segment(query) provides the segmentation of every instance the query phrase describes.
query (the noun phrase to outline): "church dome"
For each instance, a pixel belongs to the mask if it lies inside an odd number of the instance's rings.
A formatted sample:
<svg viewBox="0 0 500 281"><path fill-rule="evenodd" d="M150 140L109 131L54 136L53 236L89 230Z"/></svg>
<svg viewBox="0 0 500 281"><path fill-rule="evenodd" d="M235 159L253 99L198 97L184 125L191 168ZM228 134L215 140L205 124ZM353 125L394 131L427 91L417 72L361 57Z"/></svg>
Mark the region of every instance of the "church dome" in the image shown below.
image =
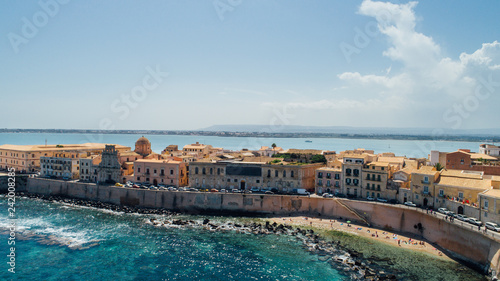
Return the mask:
<svg viewBox="0 0 500 281"><path fill-rule="evenodd" d="M151 144L149 140L143 136L137 140L135 144L135 152L143 156L144 157L152 153L151 146Z"/></svg>

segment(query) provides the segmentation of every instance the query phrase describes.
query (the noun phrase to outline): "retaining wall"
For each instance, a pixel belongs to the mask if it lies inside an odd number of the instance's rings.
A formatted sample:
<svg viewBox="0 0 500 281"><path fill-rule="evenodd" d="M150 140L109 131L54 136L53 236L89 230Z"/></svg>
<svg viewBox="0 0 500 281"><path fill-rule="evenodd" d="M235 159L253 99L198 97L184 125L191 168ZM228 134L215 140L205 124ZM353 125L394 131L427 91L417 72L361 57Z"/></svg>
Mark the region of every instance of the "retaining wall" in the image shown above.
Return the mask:
<svg viewBox="0 0 500 281"><path fill-rule="evenodd" d="M281 216L296 215L304 215L328 217L341 217L355 221L359 218L333 199L312 197L250 194L193 192L176 192L136 189L52 180L37 178L29 178L24 191L32 193L48 195L57 195L90 200L94 200L121 205L129 205L141 207L162 208L183 212L202 214L218 212L228 214L277 215ZM379 204L372 202L338 199L367 219L372 225L390 230L422 236L428 241L448 250L457 258L480 268L485 271L490 268L497 273L499 268L499 256L500 244L498 240L469 229L426 214L413 208L404 207L400 205ZM22 192L21 187L17 189Z"/></svg>

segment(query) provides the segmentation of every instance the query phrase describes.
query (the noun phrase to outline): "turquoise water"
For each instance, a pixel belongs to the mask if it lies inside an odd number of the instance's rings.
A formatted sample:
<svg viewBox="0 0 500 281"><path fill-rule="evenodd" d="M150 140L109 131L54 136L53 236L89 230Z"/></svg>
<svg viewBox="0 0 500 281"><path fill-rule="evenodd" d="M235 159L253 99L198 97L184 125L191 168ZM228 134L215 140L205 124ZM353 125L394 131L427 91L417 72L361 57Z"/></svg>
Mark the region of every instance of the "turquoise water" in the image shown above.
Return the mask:
<svg viewBox="0 0 500 281"><path fill-rule="evenodd" d="M289 236L239 234L235 232L217 233L195 228L158 228L146 223L151 218L160 216L118 213L90 208L75 207L36 199L18 198L17 204L18 222L18 232L16 244L16 274L8 273L6 264L8 251L7 243L0 243L1 255L5 261L1 263L0 280L348 280L327 263L320 261L318 257L307 252L298 241ZM0 230L0 241L7 241L6 225L8 220L6 202L4 196L1 200Z"/></svg>
<svg viewBox="0 0 500 281"><path fill-rule="evenodd" d="M329 138L307 138L313 142L305 142L305 138L270 138L236 137L198 136L166 135L144 135L151 141L153 151L159 153L166 147L171 144L178 145L180 149L185 145L197 142L232 150L239 150L243 148L254 149L258 149L262 146L271 146L272 142L285 149L291 148L306 149L320 149L340 151L361 148L373 150L377 153L388 152L393 152L397 155L412 157L427 157L431 150L437 150L450 152L455 151L460 148L469 149L472 151L478 151L480 142L435 141L387 140L351 139ZM46 139L48 144L62 144L94 142L120 144L134 148L135 142L141 135L125 134L59 134L37 133L0 133L0 144L9 144L28 145L44 144Z"/></svg>
<svg viewBox="0 0 500 281"><path fill-rule="evenodd" d="M5 260L0 275L0 280L351 280L344 272L331 266L325 258L308 252L294 236L279 235L258 235L238 233L234 231L213 232L197 227L156 227L148 223L152 217L164 221L167 216L140 214L130 214L85 207L81 207L37 199L17 198L16 274L9 273L7 262L8 247L7 243L8 231L7 203L4 195L0 195L0 240L0 256ZM324 237L340 241L343 246L360 252L376 269L396 273L399 280L486 280L483 276L462 265L380 243L367 239L341 233L333 233ZM247 222L251 219L210 217L215 223L232 222ZM182 215L180 218L201 221L206 217Z"/></svg>

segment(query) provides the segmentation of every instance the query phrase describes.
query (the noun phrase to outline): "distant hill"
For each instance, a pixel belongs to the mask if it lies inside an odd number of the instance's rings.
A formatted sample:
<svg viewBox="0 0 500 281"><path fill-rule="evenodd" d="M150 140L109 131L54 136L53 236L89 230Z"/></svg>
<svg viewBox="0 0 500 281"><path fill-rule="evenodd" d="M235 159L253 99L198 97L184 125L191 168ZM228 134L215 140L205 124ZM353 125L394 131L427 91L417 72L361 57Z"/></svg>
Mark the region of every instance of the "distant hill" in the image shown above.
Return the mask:
<svg viewBox="0 0 500 281"><path fill-rule="evenodd" d="M378 127L359 127L337 126L310 126L288 125L277 126L263 125L215 125L201 129L198 131L217 132L243 132L247 133L251 132L266 133L311 133L334 134L351 134L374 135L425 135L432 136L436 129L430 128L400 128ZM465 130L439 129L444 135L457 136L500 136L500 128L494 128L490 129L473 129Z"/></svg>

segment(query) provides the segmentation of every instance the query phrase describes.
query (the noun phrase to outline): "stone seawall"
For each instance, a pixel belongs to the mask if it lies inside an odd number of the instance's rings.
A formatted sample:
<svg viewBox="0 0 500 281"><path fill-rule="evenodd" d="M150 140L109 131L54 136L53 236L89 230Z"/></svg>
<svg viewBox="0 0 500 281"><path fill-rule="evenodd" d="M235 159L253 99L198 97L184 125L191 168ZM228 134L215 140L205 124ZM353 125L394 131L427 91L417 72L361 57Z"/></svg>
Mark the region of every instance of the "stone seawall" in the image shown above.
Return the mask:
<svg viewBox="0 0 500 281"><path fill-rule="evenodd" d="M292 196L249 194L193 192L176 192L136 189L52 180L37 178L29 178L25 190L17 190L37 194L65 196L83 199L100 201L120 205L128 205L140 207L163 208L175 211L200 214L207 213L213 213L286 216L291 215L304 215L336 218L340 217L360 222L358 215L364 218L372 225L394 231L421 236L430 242L448 250L457 258L477 267L485 271L490 269L498 273L499 265L499 258L500 242L490 237L456 224L452 224L437 217L428 215L418 210L397 205L379 204L372 202L324 198L313 198L302 196Z"/></svg>

